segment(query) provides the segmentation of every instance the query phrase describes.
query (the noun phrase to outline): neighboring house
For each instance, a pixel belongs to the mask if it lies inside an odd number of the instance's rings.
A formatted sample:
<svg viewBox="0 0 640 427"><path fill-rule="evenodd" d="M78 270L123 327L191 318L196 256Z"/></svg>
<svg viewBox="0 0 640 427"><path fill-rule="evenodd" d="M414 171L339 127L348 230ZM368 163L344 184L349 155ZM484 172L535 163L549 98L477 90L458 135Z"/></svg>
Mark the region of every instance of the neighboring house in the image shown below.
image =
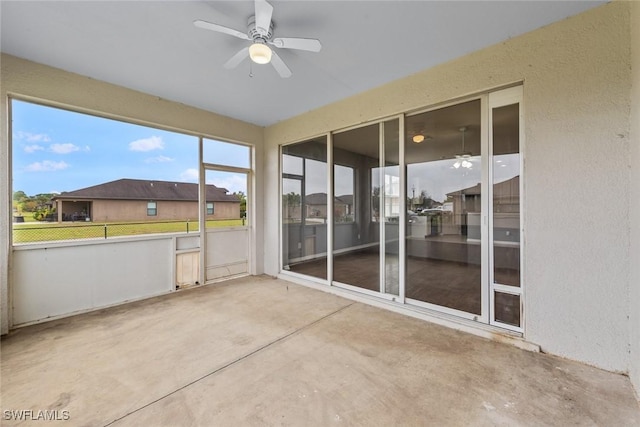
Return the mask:
<svg viewBox="0 0 640 427"><path fill-rule="evenodd" d="M302 220L301 215L300 203L304 204L305 219L317 218L327 219L327 193L313 193L304 196L303 202L294 202L289 205L285 205L285 214L284 218L292 222L299 222ZM334 197L334 215L337 221L343 222L353 214L353 195L343 195Z"/></svg>
<svg viewBox="0 0 640 427"><path fill-rule="evenodd" d="M97 222L171 220L198 220L198 184L191 183L129 179L121 179L73 191L60 193L51 200L56 204L58 221L93 221ZM206 219L240 219L240 200L234 194L227 194L228 190L207 184L206 195Z"/></svg>

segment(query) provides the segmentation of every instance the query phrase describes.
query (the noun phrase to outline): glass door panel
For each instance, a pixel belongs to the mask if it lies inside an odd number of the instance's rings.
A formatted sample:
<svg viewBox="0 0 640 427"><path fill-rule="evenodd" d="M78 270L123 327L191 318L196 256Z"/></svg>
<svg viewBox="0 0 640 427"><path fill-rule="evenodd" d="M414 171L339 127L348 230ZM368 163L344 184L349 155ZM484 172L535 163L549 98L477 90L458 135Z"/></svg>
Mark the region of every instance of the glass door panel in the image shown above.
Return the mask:
<svg viewBox="0 0 640 427"><path fill-rule="evenodd" d="M379 182L375 181L373 170L379 166L379 123L334 134L333 139L334 224L333 241L333 281L355 286L376 292L380 292L380 249L379 240L380 236L379 217L374 201L379 198Z"/></svg>
<svg viewBox="0 0 640 427"><path fill-rule="evenodd" d="M493 129L493 174L492 178L493 192L493 231L494 283L520 287L520 162L519 139L519 104L513 104L492 109Z"/></svg>
<svg viewBox="0 0 640 427"><path fill-rule="evenodd" d="M406 298L478 315L482 313L481 214L482 187L481 182L481 100L474 100L460 104L407 117L405 147L407 210L406 245Z"/></svg>
<svg viewBox="0 0 640 427"><path fill-rule="evenodd" d="M327 182L328 178L326 137L321 137L310 141L284 146L282 152L283 175L282 180L283 208L282 212L283 242L283 269L322 279L327 279Z"/></svg>
<svg viewBox="0 0 640 427"><path fill-rule="evenodd" d="M520 145L521 123L520 104L522 96L522 87L515 87L491 94L489 99L490 111L491 162L490 175L491 192L490 223L490 280L492 291L492 315L491 322L518 330L522 327L521 238L521 152Z"/></svg>

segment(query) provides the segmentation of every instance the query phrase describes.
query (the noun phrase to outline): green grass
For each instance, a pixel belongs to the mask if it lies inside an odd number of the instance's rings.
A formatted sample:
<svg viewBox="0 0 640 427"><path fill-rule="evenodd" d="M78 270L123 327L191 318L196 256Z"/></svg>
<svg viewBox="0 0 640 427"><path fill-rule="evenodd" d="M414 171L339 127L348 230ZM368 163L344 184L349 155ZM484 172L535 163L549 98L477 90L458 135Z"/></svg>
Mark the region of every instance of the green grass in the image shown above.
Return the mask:
<svg viewBox="0 0 640 427"><path fill-rule="evenodd" d="M149 222L127 223L118 222L102 224L81 222L63 223L32 222L16 223L13 228L13 243L21 243L99 238L105 239L105 227L106 229L106 238L135 235L184 232L197 232L199 228L198 222L192 221L172 221L170 222ZM207 228L242 226L242 219L233 220L209 220L206 224Z"/></svg>

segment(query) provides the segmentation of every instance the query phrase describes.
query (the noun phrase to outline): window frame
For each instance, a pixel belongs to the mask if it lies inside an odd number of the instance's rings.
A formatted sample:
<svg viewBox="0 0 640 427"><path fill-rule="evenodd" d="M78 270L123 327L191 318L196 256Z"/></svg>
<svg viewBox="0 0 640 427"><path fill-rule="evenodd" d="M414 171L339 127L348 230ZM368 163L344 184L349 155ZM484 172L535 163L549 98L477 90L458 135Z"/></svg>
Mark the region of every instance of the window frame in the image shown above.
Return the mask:
<svg viewBox="0 0 640 427"><path fill-rule="evenodd" d="M156 217L158 216L158 210L157 201L154 201L152 200L147 202L147 216L151 216ZM153 204L153 208L149 206ZM154 211L153 212L153 213L150 212Z"/></svg>

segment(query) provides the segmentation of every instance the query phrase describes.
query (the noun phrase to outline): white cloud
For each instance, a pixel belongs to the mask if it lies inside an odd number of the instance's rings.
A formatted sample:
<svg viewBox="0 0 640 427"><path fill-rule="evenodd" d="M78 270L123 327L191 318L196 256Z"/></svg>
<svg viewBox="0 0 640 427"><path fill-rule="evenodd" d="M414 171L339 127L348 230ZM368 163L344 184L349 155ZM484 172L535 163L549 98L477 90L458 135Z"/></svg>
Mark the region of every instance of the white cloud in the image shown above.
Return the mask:
<svg viewBox="0 0 640 427"><path fill-rule="evenodd" d="M164 149L164 144L161 137L153 136L152 137L143 139L136 140L129 143L129 150L134 151L145 152L160 149L160 150Z"/></svg>
<svg viewBox="0 0 640 427"><path fill-rule="evenodd" d="M229 193L227 194L236 193L240 191L247 193L246 184L246 178L244 175L234 174L225 174L224 177L217 176L211 178L207 180L207 184L212 184L217 187L227 189Z"/></svg>
<svg viewBox="0 0 640 427"><path fill-rule="evenodd" d="M66 154L80 150L80 147L77 146L71 143L67 143L61 144L55 143L57 144L51 144L49 148L53 152L57 154Z"/></svg>
<svg viewBox="0 0 640 427"><path fill-rule="evenodd" d="M169 157L160 155L160 156L153 157L145 159L145 163L161 163L170 162L174 161L174 159Z"/></svg>
<svg viewBox="0 0 640 427"><path fill-rule="evenodd" d="M24 169L28 172L49 172L67 169L69 165L63 161L57 162L52 161L48 160L45 160L41 162L36 162L29 165Z"/></svg>
<svg viewBox="0 0 640 427"><path fill-rule="evenodd" d="M46 134L35 134L27 132L19 131L15 134L16 139L24 140L28 142L48 142L52 139Z"/></svg>
<svg viewBox="0 0 640 427"><path fill-rule="evenodd" d="M199 176L198 170L194 168L191 168L184 171L180 174L180 180L185 181L197 181Z"/></svg>
<svg viewBox="0 0 640 427"><path fill-rule="evenodd" d="M24 147L24 151L27 153L33 153L36 151L44 150L44 146L43 148L42 146L35 144L31 145L28 145Z"/></svg>

